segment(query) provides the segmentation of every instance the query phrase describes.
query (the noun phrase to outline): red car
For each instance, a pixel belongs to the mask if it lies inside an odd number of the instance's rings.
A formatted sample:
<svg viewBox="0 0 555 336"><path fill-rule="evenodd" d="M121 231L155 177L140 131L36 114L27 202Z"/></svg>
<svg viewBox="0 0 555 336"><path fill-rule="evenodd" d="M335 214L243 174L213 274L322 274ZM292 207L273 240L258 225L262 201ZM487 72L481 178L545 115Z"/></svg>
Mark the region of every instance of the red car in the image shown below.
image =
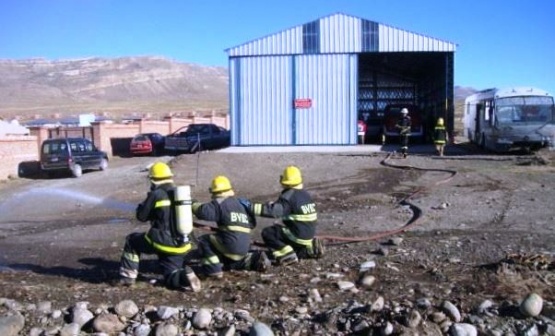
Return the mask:
<svg viewBox="0 0 555 336"><path fill-rule="evenodd" d="M164 152L165 138L164 136L158 133L142 133L137 135L131 140L130 145L130 153L133 155L151 155L155 156L160 155Z"/></svg>

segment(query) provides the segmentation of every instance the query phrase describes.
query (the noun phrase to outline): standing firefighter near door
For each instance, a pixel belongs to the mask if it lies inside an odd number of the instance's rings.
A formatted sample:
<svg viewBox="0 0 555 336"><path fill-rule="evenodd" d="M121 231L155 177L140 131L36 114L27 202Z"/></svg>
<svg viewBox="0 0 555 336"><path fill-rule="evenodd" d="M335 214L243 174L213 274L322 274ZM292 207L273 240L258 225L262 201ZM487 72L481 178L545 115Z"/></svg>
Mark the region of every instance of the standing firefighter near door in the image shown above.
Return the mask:
<svg viewBox="0 0 555 336"><path fill-rule="evenodd" d="M315 237L317 222L317 213L316 206L309 193L303 189L303 182L300 169L295 166L287 166L279 179L283 189L276 202L258 203L251 204L255 215L272 218L282 218L283 225L277 224L263 229L261 234L265 244L272 252L272 257L278 265L285 265L297 262L304 258L320 258L324 253L324 246L322 241Z"/></svg>
<svg viewBox="0 0 555 336"><path fill-rule="evenodd" d="M444 149L448 138L448 134L445 128L444 123L444 119L440 117L439 119L438 117L437 123L434 129L433 138L434 136L434 142L436 149L436 151L439 156L443 156L444 154Z"/></svg>
<svg viewBox="0 0 555 336"><path fill-rule="evenodd" d="M168 165L162 162L157 162L151 166L149 173L150 189L145 200L136 207L136 218L142 222L150 222L150 229L145 233L132 233L127 236L120 264L120 285L129 286L133 285L138 277L141 254L156 255L167 287L173 289L190 289L196 292L201 290L201 282L189 266L183 267L185 257L190 251L192 247L189 238L192 228L190 190L188 186L180 187L175 187L172 179L173 175Z"/></svg>
<svg viewBox="0 0 555 336"><path fill-rule="evenodd" d="M409 112L407 108L403 108L401 111L401 116L398 121L395 127L399 130L399 134L401 146L401 153L405 159L408 154L408 147L409 137L411 133L411 119L407 112Z"/></svg>

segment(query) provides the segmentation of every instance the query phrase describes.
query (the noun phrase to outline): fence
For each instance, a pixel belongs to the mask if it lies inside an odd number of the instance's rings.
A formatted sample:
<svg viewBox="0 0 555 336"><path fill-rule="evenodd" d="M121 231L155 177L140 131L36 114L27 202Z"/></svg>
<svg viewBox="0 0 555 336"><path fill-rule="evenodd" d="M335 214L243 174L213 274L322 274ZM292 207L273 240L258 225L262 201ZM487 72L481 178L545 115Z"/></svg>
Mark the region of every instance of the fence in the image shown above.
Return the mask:
<svg viewBox="0 0 555 336"><path fill-rule="evenodd" d="M213 123L219 126L229 129L230 123L228 115L220 116L214 114L210 116L193 116L184 118L178 117L168 117L161 121L142 119L128 123L94 122L88 127L58 127L54 128L44 127L30 127L31 136L10 136L0 137L0 159L2 163L0 170L0 180L17 176L23 177L34 172L39 169L38 162L40 155L40 146L45 139L65 137L85 137L91 139L99 149L105 151L111 156L122 156L127 153L131 139L135 134L156 132L165 135L170 134L190 124L203 123Z"/></svg>

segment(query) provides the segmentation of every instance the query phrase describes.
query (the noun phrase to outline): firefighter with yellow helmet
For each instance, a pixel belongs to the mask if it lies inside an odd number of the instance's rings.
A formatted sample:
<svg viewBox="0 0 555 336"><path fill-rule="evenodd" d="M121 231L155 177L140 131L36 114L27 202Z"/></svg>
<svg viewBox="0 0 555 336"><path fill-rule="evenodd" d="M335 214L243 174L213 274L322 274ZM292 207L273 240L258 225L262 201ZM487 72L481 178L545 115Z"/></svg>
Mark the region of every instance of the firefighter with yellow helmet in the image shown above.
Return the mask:
<svg viewBox="0 0 555 336"><path fill-rule="evenodd" d="M229 179L225 176L219 175L212 180L209 190L212 200L206 203L193 202L192 207L193 213L198 219L217 222L216 233L200 236L198 244L198 251L200 255L202 271L207 277L222 278L224 270L241 269L264 271L270 266L270 261L264 251L250 252L252 231L256 225L255 218L248 208L249 201L245 199L240 199L236 197Z"/></svg>
<svg viewBox="0 0 555 336"><path fill-rule="evenodd" d="M436 152L439 156L443 156L444 154L444 149L448 138L448 134L445 127L444 123L444 119L440 117L439 119L438 117L437 123L434 129L433 137L435 146L436 148Z"/></svg>
<svg viewBox="0 0 555 336"><path fill-rule="evenodd" d="M284 225L274 225L263 229L261 234L265 244L272 250L272 256L278 265L284 265L297 262L299 258L320 258L324 252L324 246L322 241L315 237L317 229L317 211L316 206L311 196L303 187L303 181L300 169L295 166L287 166L279 179L283 189L276 202L256 203L251 205L255 215L264 217L281 218Z"/></svg>
<svg viewBox="0 0 555 336"><path fill-rule="evenodd" d="M195 291L201 291L201 282L189 266L183 267L186 255L190 252L192 247L187 234L181 233L176 222L175 205L172 196L176 190L173 180L173 174L169 166L162 162L156 162L149 168L150 189L145 200L136 207L136 218L142 222L150 221L150 229L145 233L132 233L127 236L120 264L120 285L130 286L134 284L138 275L140 258L142 254L157 255L164 277L165 283L168 288L177 289L189 288Z"/></svg>

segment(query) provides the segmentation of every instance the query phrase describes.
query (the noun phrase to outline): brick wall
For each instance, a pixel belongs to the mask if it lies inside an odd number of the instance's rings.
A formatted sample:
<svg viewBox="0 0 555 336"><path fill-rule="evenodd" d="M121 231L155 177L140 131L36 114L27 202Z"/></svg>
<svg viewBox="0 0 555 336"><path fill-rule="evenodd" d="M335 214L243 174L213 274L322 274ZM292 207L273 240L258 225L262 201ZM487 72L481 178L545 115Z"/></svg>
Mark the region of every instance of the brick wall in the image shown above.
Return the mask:
<svg viewBox="0 0 555 336"><path fill-rule="evenodd" d="M172 117L168 117L163 121L145 120L147 119L125 124L117 124L102 122L93 123L94 144L100 149L105 151L110 155L115 155L117 151L113 146L120 146L127 141L130 141L133 136L139 133L148 133L157 132L163 135L171 134L181 128L194 123L213 123L219 126L229 129L229 117L213 115L205 117L193 116L185 118Z"/></svg>
<svg viewBox="0 0 555 336"><path fill-rule="evenodd" d="M19 176L19 170L24 169L28 166L34 167L38 159L38 153L37 136L5 136L0 138L0 162L3 162L0 166L0 181L11 177Z"/></svg>
<svg viewBox="0 0 555 336"><path fill-rule="evenodd" d="M123 124L116 124L108 122L98 122L92 123L92 136L92 140L99 149L107 152L110 157L114 155L114 146L126 146L134 135L141 133L147 133L156 132L165 135L175 132L180 128L195 123L213 123L219 126L229 129L230 121L227 115L219 116L214 113L210 116L192 116L184 118L168 117L161 121L157 121L144 119L136 122ZM50 137L83 136L84 132L81 128L70 128L54 129L43 127L31 127L29 136L12 136L0 137L0 159L2 163L0 167L0 180L6 179L10 176L21 176L21 170L38 169L38 163L40 152L40 146L44 140Z"/></svg>

